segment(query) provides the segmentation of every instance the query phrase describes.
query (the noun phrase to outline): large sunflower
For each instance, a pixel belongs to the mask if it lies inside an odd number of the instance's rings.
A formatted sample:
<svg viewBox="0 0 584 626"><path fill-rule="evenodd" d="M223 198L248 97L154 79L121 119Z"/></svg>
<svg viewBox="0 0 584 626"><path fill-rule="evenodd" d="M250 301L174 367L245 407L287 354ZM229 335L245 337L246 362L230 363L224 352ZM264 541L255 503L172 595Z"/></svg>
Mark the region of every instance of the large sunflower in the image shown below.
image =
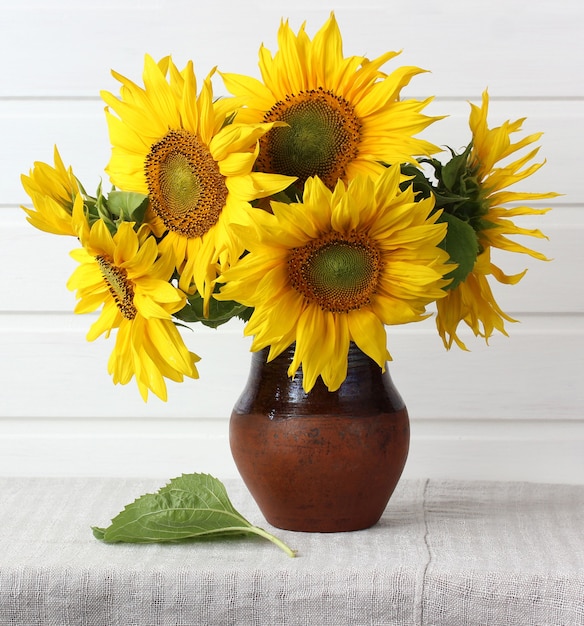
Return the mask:
<svg viewBox="0 0 584 626"><path fill-rule="evenodd" d="M87 313L103 307L99 316L90 329L86 339L92 341L102 334L108 336L112 330L117 329L115 345L109 360L108 369L115 383L126 384L135 376L142 397L147 400L149 390L164 400L168 399L164 378L181 382L185 377L199 378L195 364L200 358L187 349L170 316L185 304L185 295L168 282L174 270L174 263L171 255L161 255L155 239L146 225L135 231L133 222L122 222L113 237L102 219L97 221L90 228L76 212L78 231L83 247L72 252L72 257L80 263L68 281L69 290L77 290L78 301L75 313Z"/></svg>
<svg viewBox="0 0 584 626"><path fill-rule="evenodd" d="M158 63L146 55L143 77L144 89L114 71L114 76L122 83L120 99L107 92L102 92L113 149L107 171L113 184L125 190L149 195L151 209L150 220L157 236L163 236L162 250L172 250L177 268L181 274L181 289L192 291L192 282L206 300L212 291L218 259L237 258L243 250L228 229L233 217L247 201L276 193L291 183L288 177L252 172L258 149L257 140L274 124L226 124L227 107L233 105L224 100L214 103L210 75L206 78L198 95L192 61L180 72L168 56Z"/></svg>
<svg viewBox="0 0 584 626"><path fill-rule="evenodd" d="M40 230L54 234L75 236L76 233L72 223L72 212L75 204L83 205L83 199L80 188L71 168L66 168L56 146L54 152L54 166L41 162L36 162L28 176L22 174L21 181L23 186L33 203L33 209L22 206L27 215L27 221Z"/></svg>
<svg viewBox="0 0 584 626"><path fill-rule="evenodd" d="M385 164L411 162L413 155L425 155L438 151L435 146L413 136L436 120L420 113L430 100L400 100L400 92L414 76L424 71L416 67L400 67L388 75L380 71L381 66L400 53L388 52L373 60L359 56L343 57L341 35L333 13L311 41L303 25L296 36L286 21L281 23L278 33L279 49L274 57L265 47L261 46L259 65L263 81L231 73L220 73L227 88L244 108L238 112L238 119L250 122L284 122L288 126L276 128L260 140L260 153L256 166L259 171L297 176L299 188L309 176L319 176L329 189L333 189L338 179L349 180L359 173L380 174Z"/></svg>
<svg viewBox="0 0 584 626"><path fill-rule="evenodd" d="M525 275L525 271L514 275L507 275L491 261L491 248L497 248L507 251L527 254L537 259L547 260L543 254L509 239L509 235L524 235L545 239L544 234L537 229L528 229L517 226L511 218L528 215L539 215L547 212L549 208L535 209L519 203L556 197L557 193L534 193L511 191L507 188L533 174L542 166L543 162L530 164L539 151L539 147L533 148L512 162L504 161L510 156L539 140L543 133L537 133L526 136L515 143L511 142L511 135L521 130L524 119L504 122L500 127L489 128L487 121L489 99L486 90L482 97L482 107L472 104L469 123L472 134L472 148L469 153L464 175L472 184L473 193L468 205L476 208L473 222L477 231L479 254L472 270L465 280L448 292L447 297L437 301L437 327L445 346L449 349L454 342L463 349L467 348L455 331L462 320L471 328L475 336L483 336L487 341L495 330L507 335L503 321L516 321L501 310L492 293L487 277L492 275L497 281L506 284L515 284ZM518 206L505 207L508 202Z"/></svg>
<svg viewBox="0 0 584 626"><path fill-rule="evenodd" d="M423 320L426 304L445 295L443 274L451 270L448 254L436 246L445 236L446 224L435 224L439 211L430 216L434 205L433 198L416 201L411 187L400 193L400 169L396 164L375 178L359 176L346 185L340 180L332 191L317 177L307 179L302 204L271 202L273 214L253 208L249 212L249 223L244 225L249 253L219 278L224 284L218 297L239 302L255 309L245 329L245 335L254 335L252 351L270 346L270 360L296 341L294 357L289 371L291 377L302 364L304 389L309 392L320 374L329 389L336 390L346 377L349 342L353 342L383 368L389 356L384 325Z"/></svg>

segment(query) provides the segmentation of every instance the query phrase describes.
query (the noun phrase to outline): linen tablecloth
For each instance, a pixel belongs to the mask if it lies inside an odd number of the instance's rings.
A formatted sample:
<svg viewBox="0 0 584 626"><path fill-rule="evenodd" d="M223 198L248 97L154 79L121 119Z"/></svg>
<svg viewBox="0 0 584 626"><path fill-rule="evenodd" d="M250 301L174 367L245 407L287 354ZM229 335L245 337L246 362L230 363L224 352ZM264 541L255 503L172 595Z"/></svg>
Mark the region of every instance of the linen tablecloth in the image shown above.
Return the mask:
<svg viewBox="0 0 584 626"><path fill-rule="evenodd" d="M273 529L265 522L240 480L224 481L235 507L252 522L273 532L299 552L293 560L272 544L259 538L166 545L103 544L94 538L89 526L105 526L127 504L143 493L157 491L167 480L92 478L0 478L0 624L25 626L276 625L427 625L444 626L473 625L584 625L584 486L425 480L402 480L379 524L365 531L335 534L304 534Z"/></svg>

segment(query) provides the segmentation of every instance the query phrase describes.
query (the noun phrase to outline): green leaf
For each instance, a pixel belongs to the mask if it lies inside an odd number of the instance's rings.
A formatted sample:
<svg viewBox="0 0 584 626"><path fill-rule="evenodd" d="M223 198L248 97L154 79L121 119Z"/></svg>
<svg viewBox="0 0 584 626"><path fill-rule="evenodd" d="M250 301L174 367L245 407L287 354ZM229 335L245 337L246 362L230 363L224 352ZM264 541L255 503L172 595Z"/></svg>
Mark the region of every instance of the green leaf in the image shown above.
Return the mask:
<svg viewBox="0 0 584 626"><path fill-rule="evenodd" d="M107 197L107 205L111 214L117 217L122 221L136 222L140 225L143 221L148 205L148 196L134 192L128 192L116 190L112 190Z"/></svg>
<svg viewBox="0 0 584 626"><path fill-rule="evenodd" d="M156 493L143 495L127 506L112 521L108 528L92 527L93 533L96 538L108 543L122 542L133 543L149 543L170 542L251 534L260 536L271 541L290 556L295 556L295 552L277 538L264 530L253 525L242 516L233 506L228 496L224 485L217 479L207 474L185 474L173 479Z"/></svg>
<svg viewBox="0 0 584 626"><path fill-rule="evenodd" d="M444 289L448 290L453 289L466 279L467 275L472 271L479 251L478 239L474 230L468 223L450 214L443 212L437 222L446 222L448 227L446 236L439 246L449 254L453 262L458 264L458 267L444 277L447 278L453 278L452 282Z"/></svg>
<svg viewBox="0 0 584 626"><path fill-rule="evenodd" d="M237 317L246 321L249 319L252 309L235 301L221 301L211 298L209 302L209 315L206 317L203 312L203 299L197 292L193 295L188 297L187 304L179 311L174 313L173 316L178 319L185 322L200 322L206 326L216 328L232 319L233 317Z"/></svg>

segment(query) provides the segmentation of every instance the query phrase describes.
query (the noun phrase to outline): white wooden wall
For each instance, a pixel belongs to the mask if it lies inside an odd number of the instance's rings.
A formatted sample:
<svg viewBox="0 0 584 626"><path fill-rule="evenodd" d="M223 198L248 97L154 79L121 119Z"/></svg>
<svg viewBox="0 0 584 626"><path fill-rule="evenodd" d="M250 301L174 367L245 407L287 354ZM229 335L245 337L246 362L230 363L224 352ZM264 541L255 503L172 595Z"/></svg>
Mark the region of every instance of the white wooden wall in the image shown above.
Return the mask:
<svg viewBox="0 0 584 626"><path fill-rule="evenodd" d="M524 221L526 227L542 227L550 242L531 241L555 261L548 263L497 257L506 271L531 268L519 286L496 289L503 309L522 321L509 327L510 338L495 337L488 348L468 336L469 353L444 351L432 322L390 330L389 347L395 359L390 371L409 408L412 425L412 445L406 475L584 483L584 289L584 211L582 183L584 124L584 9L581 0L421 0L412 3L389 0L297 0L293 2L162 0L0 0L0 475L124 475L170 477L182 472L205 471L224 478L236 475L227 444L228 414L246 380L250 348L237 323L217 332L198 328L186 335L191 348L203 357L200 380L170 387L170 401L142 403L135 386L113 387L105 369L112 340L84 341L91 319L71 314L75 298L64 286L75 264L67 257L74 241L44 234L28 226L18 205L28 202L18 179L37 160L51 162L53 143L89 189L95 188L110 154L99 89L118 90L109 73L111 67L139 81L145 51L157 58L171 53L181 68L191 57L201 78L214 64L225 70L257 75L257 49L262 41L273 51L280 17L288 17L295 29L305 20L312 35L334 8L344 36L345 53L375 57L389 49L404 49L399 64L415 64L433 71L414 80L406 95L437 97L429 112L452 116L429 131L427 139L457 148L467 143L468 99L478 102L487 85L492 99L490 123L527 116L526 131L544 131L542 154L549 163L521 189L564 192L549 215Z"/></svg>

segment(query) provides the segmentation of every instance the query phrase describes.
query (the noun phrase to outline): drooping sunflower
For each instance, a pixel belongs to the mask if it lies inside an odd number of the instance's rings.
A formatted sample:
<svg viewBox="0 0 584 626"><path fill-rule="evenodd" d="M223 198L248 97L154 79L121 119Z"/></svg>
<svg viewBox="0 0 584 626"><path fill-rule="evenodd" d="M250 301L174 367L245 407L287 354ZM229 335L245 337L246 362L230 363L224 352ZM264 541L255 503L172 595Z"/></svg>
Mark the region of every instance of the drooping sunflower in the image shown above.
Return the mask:
<svg viewBox="0 0 584 626"><path fill-rule="evenodd" d="M432 98L421 101L400 99L400 92L414 76L425 71L416 67L400 67L388 75L379 69L399 52L388 52L373 60L360 56L343 57L342 38L335 18L332 14L311 41L303 24L296 36L287 22L282 22L278 32L278 50L274 56L264 47L260 48L259 66L263 82L251 77L229 73L221 73L226 87L242 107L237 118L249 122L284 122L286 126L275 128L260 139L260 152L256 166L259 171L295 176L299 189L308 177L317 176L332 190L339 178L346 182L358 174L380 175L384 164L411 162L414 155L426 155L439 151L437 147L414 136L436 120L421 113Z"/></svg>
<svg viewBox="0 0 584 626"><path fill-rule="evenodd" d="M54 150L54 166L41 162L36 162L28 175L21 175L21 183L33 202L33 208L21 207L27 214L27 221L40 230L54 234L75 236L76 234L72 221L73 208L75 204L82 205L83 201L80 188L71 168L66 168L56 146Z"/></svg>
<svg viewBox="0 0 584 626"><path fill-rule="evenodd" d="M181 277L180 288L192 292L192 283L207 300L212 290L218 261L238 257L243 250L228 228L232 219L246 202L278 192L290 184L289 177L252 172L258 149L258 140L274 124L256 124L226 123L231 104L221 100L214 103L210 74L205 80L199 95L192 61L180 72L168 56L157 63L146 55L143 75L144 89L113 71L122 85L119 99L111 93L103 92L102 97L108 106L106 113L112 147L111 161L106 169L113 184L125 190L149 195L151 211L149 221L158 237L164 236L161 246L163 250L171 250Z"/></svg>
<svg viewBox="0 0 584 626"><path fill-rule="evenodd" d="M237 301L255 309L245 328L245 334L254 336L251 350L260 350L270 345L270 361L295 342L294 357L288 373L291 377L302 365L304 389L309 392L319 375L331 391L337 389L346 377L349 345L351 341L383 368L390 355L387 349L385 325L406 323L423 319L426 304L445 295L443 276L452 269L448 254L437 247L446 233L446 224L436 224L440 211L432 213L434 198L416 201L411 186L400 192L400 171L398 165L386 169L378 178L358 176L347 184L339 181L332 192L318 177L307 179L302 204L271 202L272 213L255 209L248 211L249 222L244 226L249 253L218 278L223 284L218 298Z"/></svg>
<svg viewBox="0 0 584 626"><path fill-rule="evenodd" d="M489 98L486 90L482 96L482 106L471 104L469 123L472 134L472 146L470 150L464 175L472 184L473 192L469 200L477 214L474 219L479 251L474 267L465 280L448 292L447 296L437 302L437 328L446 348L450 348L455 342L462 350L467 348L456 332L460 321L465 322L476 336L483 336L487 342L495 329L506 335L504 321L516 321L501 310L494 297L487 277L492 276L500 283L515 284L525 275L526 271L513 275L507 275L491 261L491 249L496 248L511 252L523 253L540 260L547 260L545 255L512 240L507 236L522 235L540 238L546 238L540 230L519 227L512 221L515 217L545 214L550 208L533 208L520 204L526 201L548 199L558 196L555 192L541 193L510 191L509 187L535 173L545 162L531 163L539 151L539 147L533 147L514 161L505 161L512 155L538 141L542 133L529 134L513 144L511 135L521 130L524 119L504 122L500 127L489 128L487 121Z"/></svg>
<svg viewBox="0 0 584 626"><path fill-rule="evenodd" d="M97 221L90 227L81 217L76 222L83 247L73 251L70 255L80 264L68 281L68 288L77 291L76 313L88 313L102 307L99 317L90 328L87 338L91 342L104 333L108 337L112 330L116 330L116 342L108 363L108 372L112 375L114 383L127 384L134 376L143 399L147 401L149 389L162 399L167 400L166 378L180 382L186 377L199 378L195 364L200 358L188 350L171 318L172 314L184 306L186 296L169 282L174 269L174 259L169 255L161 254L154 236L145 224L136 231L132 222L122 222L113 236L102 219Z"/></svg>

